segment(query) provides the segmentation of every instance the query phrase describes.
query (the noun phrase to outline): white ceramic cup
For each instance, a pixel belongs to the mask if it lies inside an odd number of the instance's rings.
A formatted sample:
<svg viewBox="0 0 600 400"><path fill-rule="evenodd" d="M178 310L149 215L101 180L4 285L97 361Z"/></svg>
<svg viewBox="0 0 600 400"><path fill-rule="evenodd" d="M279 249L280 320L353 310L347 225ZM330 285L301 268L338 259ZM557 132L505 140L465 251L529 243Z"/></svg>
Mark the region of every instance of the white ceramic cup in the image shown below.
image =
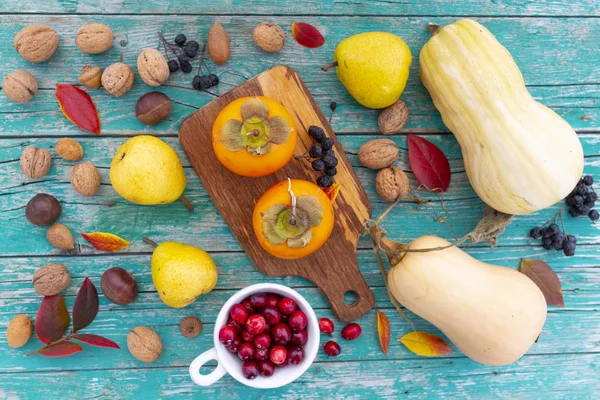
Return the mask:
<svg viewBox="0 0 600 400"><path fill-rule="evenodd" d="M292 382L301 376L309 367L313 363L319 348L320 335L317 318L312 308L303 296L291 288L277 284L264 283L249 286L237 292L223 305L216 319L213 337L214 347L196 357L190 365L189 372L194 383L201 386L209 386L228 374L244 385L262 389L277 388ZM235 304L239 303L252 294L261 292L278 294L284 297L289 297L295 301L299 309L303 311L307 317L308 340L303 346L305 355L301 363L294 365L288 365L276 369L274 374L270 377L258 376L251 380L246 378L242 372L242 362L235 353L230 353L219 340L219 331L228 321L230 308ZM219 363L211 373L204 375L200 374L200 369L203 365L211 360L215 360Z"/></svg>

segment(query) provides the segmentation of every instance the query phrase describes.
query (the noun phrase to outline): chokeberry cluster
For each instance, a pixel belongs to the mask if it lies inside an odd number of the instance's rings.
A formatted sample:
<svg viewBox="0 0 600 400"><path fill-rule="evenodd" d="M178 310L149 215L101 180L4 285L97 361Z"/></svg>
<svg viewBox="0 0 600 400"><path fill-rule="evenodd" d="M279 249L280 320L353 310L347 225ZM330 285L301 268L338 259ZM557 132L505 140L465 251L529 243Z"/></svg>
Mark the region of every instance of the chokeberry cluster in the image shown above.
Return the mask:
<svg viewBox="0 0 600 400"><path fill-rule="evenodd" d="M573 217L584 215L586 215L593 221L600 219L600 215L598 211L594 209L595 203L598 199L598 195L593 190L592 186L594 181L592 175L586 175L580 180L575 188L567 197L565 201L569 209L569 214Z"/></svg>
<svg viewBox="0 0 600 400"><path fill-rule="evenodd" d="M316 141L309 150L309 156L313 159L311 165L313 170L323 174L317 178L317 185L324 188L332 186L334 182L334 177L337 173L336 167L338 163L338 160L333 149L334 143L333 139L327 137L323 129L317 126L310 126L308 131L309 135Z"/></svg>
<svg viewBox="0 0 600 400"><path fill-rule="evenodd" d="M565 256L574 256L576 247L576 238L572 235L568 235L560 230L559 226L555 222L546 226L536 227L530 230L530 237L534 239L542 239L542 246L547 250L562 250Z"/></svg>
<svg viewBox="0 0 600 400"><path fill-rule="evenodd" d="M159 32L159 36L162 41L170 72L173 73L179 70L185 73L189 73L193 70L190 59L197 57L200 46L198 42L194 40L188 40L184 34L178 34L175 38L174 43L167 42L163 35ZM177 58L172 60L169 55L169 51Z"/></svg>
<svg viewBox="0 0 600 400"><path fill-rule="evenodd" d="M199 90L208 89L218 85L219 81L219 77L215 74L211 73L210 69L206 63L204 59L205 51L205 46L203 46L202 53L197 73L197 75L193 77L192 85L195 90ZM202 67L204 66L208 72L206 75Z"/></svg>

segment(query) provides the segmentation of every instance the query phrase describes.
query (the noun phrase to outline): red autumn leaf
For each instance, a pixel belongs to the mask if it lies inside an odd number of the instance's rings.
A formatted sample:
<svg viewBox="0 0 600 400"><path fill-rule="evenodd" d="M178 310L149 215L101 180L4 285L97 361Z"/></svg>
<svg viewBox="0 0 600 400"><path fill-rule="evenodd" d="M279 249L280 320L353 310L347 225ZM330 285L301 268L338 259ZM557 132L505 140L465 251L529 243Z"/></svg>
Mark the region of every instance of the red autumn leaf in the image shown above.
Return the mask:
<svg viewBox="0 0 600 400"><path fill-rule="evenodd" d="M113 252L128 247L131 243L115 235L110 233L104 232L94 232L90 233L82 233L83 238L91 244L97 250L101 250Z"/></svg>
<svg viewBox="0 0 600 400"><path fill-rule="evenodd" d="M410 166L417 180L429 190L433 191L436 190L446 191L449 185L451 177L450 166L447 158L439 148L427 140L409 133L407 136L409 161Z"/></svg>
<svg viewBox="0 0 600 400"><path fill-rule="evenodd" d="M441 338L435 335L420 331L414 331L403 336L399 341L407 347L412 352L417 355L428 357L432 357L444 355L451 353L452 351L451 347Z"/></svg>
<svg viewBox="0 0 600 400"><path fill-rule="evenodd" d="M316 48L322 46L325 42L324 38L317 28L309 24L301 22L294 22L292 25L292 34L296 41L301 45L308 48Z"/></svg>
<svg viewBox="0 0 600 400"><path fill-rule="evenodd" d="M380 343L383 353L387 355L388 353L390 342L390 328L389 321L386 315L382 311L377 310L377 325L378 335Z"/></svg>
<svg viewBox="0 0 600 400"><path fill-rule="evenodd" d="M91 334L78 334L71 337L74 339L85 343L91 345L101 347L114 348L119 349L120 347L114 342L106 338L99 335Z"/></svg>
<svg viewBox="0 0 600 400"><path fill-rule="evenodd" d="M55 94L62 112L72 123L85 130L91 131L96 134L100 134L100 119L95 104L87 92L79 88L69 84L57 84Z"/></svg>
<svg viewBox="0 0 600 400"><path fill-rule="evenodd" d="M61 338L68 328L70 320L69 314L63 297L59 295L55 295L51 296L45 296L40 305L35 322L36 333L40 341L46 344L56 341Z"/></svg>
<svg viewBox="0 0 600 400"><path fill-rule="evenodd" d="M98 312L99 304L98 293L96 288L89 278L86 277L78 293L73 306L73 331L76 332L88 326L95 318Z"/></svg>
<svg viewBox="0 0 600 400"><path fill-rule="evenodd" d="M47 357L61 357L66 356L82 351L83 349L80 345L72 342L65 341L54 344L49 345L42 348L31 354L38 354Z"/></svg>
<svg viewBox="0 0 600 400"><path fill-rule="evenodd" d="M341 188L341 184L335 183L333 185L327 188L322 189L323 191L328 197L332 203L335 201L338 195Z"/></svg>
<svg viewBox="0 0 600 400"><path fill-rule="evenodd" d="M564 307L564 302L561 283L556 273L552 270L548 264L540 260L523 259L520 264L519 270L528 277L539 287L543 294L548 305L559 306Z"/></svg>

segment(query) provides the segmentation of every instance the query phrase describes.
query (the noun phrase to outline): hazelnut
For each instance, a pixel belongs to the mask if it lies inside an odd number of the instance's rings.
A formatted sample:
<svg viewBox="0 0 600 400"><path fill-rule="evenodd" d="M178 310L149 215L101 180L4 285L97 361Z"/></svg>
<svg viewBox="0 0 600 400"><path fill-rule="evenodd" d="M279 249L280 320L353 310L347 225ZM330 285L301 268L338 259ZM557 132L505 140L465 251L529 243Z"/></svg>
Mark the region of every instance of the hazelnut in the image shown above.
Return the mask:
<svg viewBox="0 0 600 400"><path fill-rule="evenodd" d="M101 24L89 24L81 27L76 34L75 42L80 51L89 54L98 54L107 51L112 46L113 38L113 34L111 30L108 26Z"/></svg>
<svg viewBox="0 0 600 400"><path fill-rule="evenodd" d="M18 53L26 60L31 62L38 63L48 60L56 51L58 44L58 35L54 30L47 26L41 25L32 25L24 28L18 32L14 40L14 45Z"/></svg>
<svg viewBox="0 0 600 400"><path fill-rule="evenodd" d="M115 63L106 68L102 74L101 83L107 92L116 97L121 96L130 90L133 85L134 79L134 73L130 66L123 63Z"/></svg>
<svg viewBox="0 0 600 400"><path fill-rule="evenodd" d="M102 75L101 68L97 66L84 66L78 78L78 81L85 86L91 89L95 89L100 88Z"/></svg>
<svg viewBox="0 0 600 400"><path fill-rule="evenodd" d="M227 32L219 22L216 19L209 31L207 43L209 55L216 64L221 65L227 62L230 56L230 40Z"/></svg>
<svg viewBox="0 0 600 400"><path fill-rule="evenodd" d="M384 201L395 201L404 198L410 190L410 184L407 176L402 169L396 166L382 169L377 173L376 180L376 188L377 192Z"/></svg>
<svg viewBox="0 0 600 400"><path fill-rule="evenodd" d="M201 333L202 329L202 325L201 320L194 316L189 316L182 319L180 323L180 333L187 338L195 338Z"/></svg>
<svg viewBox="0 0 600 400"><path fill-rule="evenodd" d="M138 291L137 287L137 283L133 275L124 269L116 267L106 270L103 274L101 280L101 288L104 295L112 302L119 305L127 305L134 301L137 296Z"/></svg>
<svg viewBox="0 0 600 400"><path fill-rule="evenodd" d="M172 110L172 103L170 99L166 94L158 92L149 92L140 97L140 98L136 104L135 110L137 118L143 123L149 125L153 125L158 123L168 117Z"/></svg>
<svg viewBox="0 0 600 400"><path fill-rule="evenodd" d="M29 317L23 314L19 314L12 319L9 324L7 328L6 334L8 346L12 348L17 348L21 347L26 344L31 336L32 330L32 322Z"/></svg>
<svg viewBox="0 0 600 400"><path fill-rule="evenodd" d="M399 149L395 143L388 139L374 139L376 140L371 140L363 144L360 149L358 155L359 160L362 165L368 168L376 170L391 166L398 158Z"/></svg>
<svg viewBox="0 0 600 400"><path fill-rule="evenodd" d="M49 264L40 268L34 273L32 281L35 291L44 296L49 296L58 294L68 287L71 279L68 271L63 264Z"/></svg>
<svg viewBox="0 0 600 400"><path fill-rule="evenodd" d="M145 83L151 86L159 86L165 82L168 78L170 73L167 61L159 51L155 49L144 49L139 55L137 61L137 65L140 76Z"/></svg>
<svg viewBox="0 0 600 400"><path fill-rule="evenodd" d="M16 103L23 103L32 99L37 92L38 88L38 84L36 78L29 72L22 70L16 70L6 75L2 84L2 89L7 98Z"/></svg>
<svg viewBox="0 0 600 400"><path fill-rule="evenodd" d="M155 361L160 357L162 350L162 341L156 332L150 328L146 327L134 327L129 333L127 337L127 343L130 353L138 360L149 363Z"/></svg>
<svg viewBox="0 0 600 400"><path fill-rule="evenodd" d="M74 240L72 235L69 229L65 225L61 224L54 224L47 230L46 236L49 242L55 247L62 250L70 250L74 248Z"/></svg>
<svg viewBox="0 0 600 400"><path fill-rule="evenodd" d="M28 203L26 207L26 217L32 224L40 226L49 225L55 222L62 212L62 207L56 198L48 194L41 193L34 196Z"/></svg>
<svg viewBox="0 0 600 400"><path fill-rule="evenodd" d="M32 179L39 179L45 176L48 172L52 163L52 158L50 154L47 150L28 145L23 151L21 155L20 162L21 169L26 176Z"/></svg>
<svg viewBox="0 0 600 400"><path fill-rule="evenodd" d="M253 32L253 38L256 44L262 49L268 52L278 52L283 46L285 42L285 33L279 25L269 22L263 22L256 26Z"/></svg>
<svg viewBox="0 0 600 400"><path fill-rule="evenodd" d="M56 145L56 151L59 156L65 160L74 161L78 160L82 158L84 153L82 146L75 140L70 138L61 138Z"/></svg>
<svg viewBox="0 0 600 400"><path fill-rule="evenodd" d="M378 123L379 129L382 133L387 135L399 133L404 126L409 116L409 111L405 102L398 100L398 101L381 111L378 117Z"/></svg>
<svg viewBox="0 0 600 400"><path fill-rule="evenodd" d="M91 162L83 162L72 167L70 174L70 180L72 185L79 194L86 196L92 196L98 192L100 185L100 175L96 167Z"/></svg>

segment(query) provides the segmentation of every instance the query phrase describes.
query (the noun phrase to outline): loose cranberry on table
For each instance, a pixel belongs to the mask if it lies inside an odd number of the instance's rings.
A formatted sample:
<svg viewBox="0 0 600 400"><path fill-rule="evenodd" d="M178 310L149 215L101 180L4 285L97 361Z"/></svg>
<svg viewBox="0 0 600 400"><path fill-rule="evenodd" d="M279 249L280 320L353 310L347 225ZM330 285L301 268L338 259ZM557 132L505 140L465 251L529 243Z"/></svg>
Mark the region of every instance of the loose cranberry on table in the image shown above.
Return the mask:
<svg viewBox="0 0 600 400"><path fill-rule="evenodd" d="M267 295L264 293L258 293L251 295L249 299L251 305L256 308L260 309L264 308L267 304Z"/></svg>
<svg viewBox="0 0 600 400"><path fill-rule="evenodd" d="M233 321L240 325L244 325L245 324L247 319L248 319L248 314L245 308L242 304L236 304L234 305L233 305L230 311L230 316Z"/></svg>
<svg viewBox="0 0 600 400"><path fill-rule="evenodd" d="M249 342L253 341L254 337L255 336L245 330L241 333L241 339L245 342Z"/></svg>
<svg viewBox="0 0 600 400"><path fill-rule="evenodd" d="M288 298L284 298L279 301L278 307L282 314L290 316L297 308L295 301L292 299Z"/></svg>
<svg viewBox="0 0 600 400"><path fill-rule="evenodd" d="M271 337L270 335L266 333L262 333L254 338L254 346L258 349L267 349L270 347L271 343Z"/></svg>
<svg viewBox="0 0 600 400"><path fill-rule="evenodd" d="M238 353L238 357L243 361L249 360L253 358L255 354L255 350L254 346L250 343L246 342L247 343L242 343L239 347Z"/></svg>
<svg viewBox="0 0 600 400"><path fill-rule="evenodd" d="M306 327L307 323L307 318L305 314L305 313L300 310L295 310L289 317L288 321L288 325L292 331L297 332L302 330Z"/></svg>
<svg viewBox="0 0 600 400"><path fill-rule="evenodd" d="M256 348L255 353L255 359L260 361L263 360L267 360L269 357L269 348Z"/></svg>
<svg viewBox="0 0 600 400"><path fill-rule="evenodd" d="M291 342L296 345L301 345L305 344L308 339L308 331L305 329L298 332L293 332L292 335Z"/></svg>
<svg viewBox="0 0 600 400"><path fill-rule="evenodd" d="M263 316L258 314L253 314L247 319L245 327L246 331L253 335L257 335L263 332L266 326L266 322Z"/></svg>
<svg viewBox="0 0 600 400"><path fill-rule="evenodd" d="M248 379L252 379L256 378L259 374L259 366L257 362L252 360L248 360L250 361L245 361L242 367L242 372L244 376Z"/></svg>
<svg viewBox="0 0 600 400"><path fill-rule="evenodd" d="M227 345L229 345L234 339L237 335L237 334L236 330L232 327L228 325L225 325L220 329L219 334L219 340L222 344Z"/></svg>
<svg viewBox="0 0 600 400"><path fill-rule="evenodd" d="M330 335L333 333L334 329L334 325L332 321L330 319L326 318L320 318L319 321L319 328L321 332Z"/></svg>
<svg viewBox="0 0 600 400"><path fill-rule="evenodd" d="M272 327L271 334L273 340L275 344L282 345L286 345L291 339L292 334L289 326L283 323L280 323Z"/></svg>
<svg viewBox="0 0 600 400"><path fill-rule="evenodd" d="M256 311L249 299L244 299L241 304L243 305L246 310L248 315L251 315L255 313Z"/></svg>
<svg viewBox="0 0 600 400"><path fill-rule="evenodd" d="M273 347L272 347L270 351L269 357L272 362L277 365L280 365L284 363L287 357L287 351L285 347L281 345L277 345Z"/></svg>
<svg viewBox="0 0 600 400"><path fill-rule="evenodd" d="M278 295L274 294L271 294L267 295L267 303L266 305L268 306L277 308L280 300L282 298Z"/></svg>
<svg viewBox="0 0 600 400"><path fill-rule="evenodd" d="M281 318L281 314L278 308L270 306L266 306L263 310L262 313L263 317L264 317L266 322L271 325L275 325L280 322Z"/></svg>
<svg viewBox="0 0 600 400"><path fill-rule="evenodd" d="M356 323L351 323L345 326L341 333L342 337L347 340L354 340L358 338L360 336L361 332L361 326Z"/></svg>
<svg viewBox="0 0 600 400"><path fill-rule="evenodd" d="M260 374L266 377L269 377L273 375L275 371L275 364L269 360L261 360L258 364L258 369L259 367Z"/></svg>
<svg viewBox="0 0 600 400"><path fill-rule="evenodd" d="M288 354L287 359L289 363L289 364L296 365L300 363L304 358L304 352L302 347L298 346L293 346L288 350Z"/></svg>
<svg viewBox="0 0 600 400"><path fill-rule="evenodd" d="M340 346L334 341L328 341L324 346L324 352L329 356L336 356L340 354L341 350Z"/></svg>

